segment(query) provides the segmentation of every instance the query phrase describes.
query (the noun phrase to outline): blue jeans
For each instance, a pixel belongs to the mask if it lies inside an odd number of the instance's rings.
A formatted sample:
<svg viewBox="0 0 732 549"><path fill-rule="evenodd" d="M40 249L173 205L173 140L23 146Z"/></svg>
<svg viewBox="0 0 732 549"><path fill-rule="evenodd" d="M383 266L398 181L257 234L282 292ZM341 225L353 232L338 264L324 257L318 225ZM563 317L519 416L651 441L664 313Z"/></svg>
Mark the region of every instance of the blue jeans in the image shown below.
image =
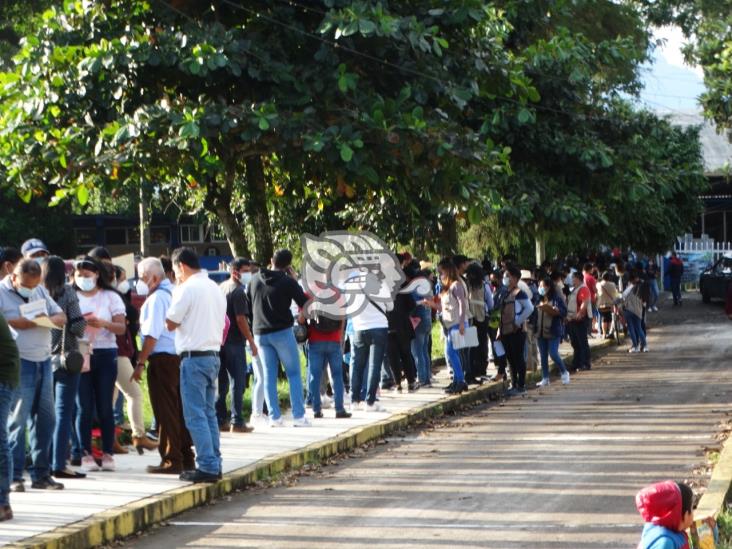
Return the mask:
<svg viewBox="0 0 732 549"><path fill-rule="evenodd" d="M231 408L230 423L237 426L244 426L243 407L243 397L246 386L247 376L246 351L244 343L241 344L224 344L221 349L221 365L218 376L218 398L216 402L216 411L219 425L229 421L227 414L226 397L231 387Z"/></svg>
<svg viewBox="0 0 732 549"><path fill-rule="evenodd" d="M415 330L415 337L411 342L411 349L415 362L419 382L423 385L430 382L431 374L431 362L428 350L428 340L432 327L431 318L427 315L420 315L421 321L417 326Z"/></svg>
<svg viewBox="0 0 732 549"><path fill-rule="evenodd" d="M370 330L356 331L352 339L353 373L351 380L352 402L357 403L363 401L362 388L365 373L367 372L367 381L366 402L371 406L375 401L388 338L388 328L375 328Z"/></svg>
<svg viewBox="0 0 732 549"><path fill-rule="evenodd" d="M562 374L568 373L567 372L565 365L559 353L560 336L548 339L543 337L538 337L537 340L540 356L542 375L543 380L549 380L549 372L548 359L550 355L554 362L559 368Z"/></svg>
<svg viewBox="0 0 732 549"><path fill-rule="evenodd" d="M80 375L79 391L77 397L77 405L79 409L76 421L76 427L83 451L91 455L92 451L92 440L91 433L95 406L102 436L102 449L104 453L112 455L115 438L115 429L113 405L113 397L117 373L117 349L95 349L92 353L90 359L90 371Z"/></svg>
<svg viewBox="0 0 732 549"><path fill-rule="evenodd" d="M12 457L13 479L17 481L21 480L26 458L26 426L30 431L30 445L32 464L29 470L32 481L37 481L49 476L49 456L55 421L53 402L53 385L50 359L38 363L21 359L20 376L20 384L14 395L11 414L8 421L9 444Z"/></svg>
<svg viewBox="0 0 732 549"><path fill-rule="evenodd" d="M657 279L654 278L649 281L650 287L650 299L649 308L656 306L658 301L659 295L659 288Z"/></svg>
<svg viewBox="0 0 732 549"><path fill-rule="evenodd" d="M456 349L454 347L452 342L451 333L459 331L459 326L455 325L448 330L444 330L445 334L445 356L449 366L453 369L453 381L457 383L464 382L464 374L461 362L460 352Z"/></svg>
<svg viewBox="0 0 732 549"><path fill-rule="evenodd" d="M12 472L12 456L9 445L8 426L8 419L15 394L15 390L8 385L0 383L0 505L9 505L9 490Z"/></svg>
<svg viewBox="0 0 732 549"><path fill-rule="evenodd" d="M304 417L305 411L304 407L303 386L301 375L300 355L292 328L288 328L274 332L255 336L257 346L264 362L265 399L268 409L269 416L273 421L281 418L277 390L277 378L278 362L282 363L288 379L291 405L293 418L298 419Z"/></svg>
<svg viewBox="0 0 732 549"><path fill-rule="evenodd" d="M113 412L115 423L115 425L123 425L125 422L124 409L125 405L125 401L124 394L120 390L113 405Z"/></svg>
<svg viewBox="0 0 732 549"><path fill-rule="evenodd" d="M332 379L335 408L337 412L345 411L343 403L344 395L344 390L342 360L342 351L340 342L312 342L308 343L309 385L309 390L312 400L312 408L314 413L321 412L321 399L320 390L321 378L326 365L329 364Z"/></svg>
<svg viewBox="0 0 732 549"><path fill-rule="evenodd" d="M353 342L356 335L352 334L348 336L351 351L348 353L349 361L349 380L352 390L355 370L355 355L353 352ZM361 387L359 402L366 401L368 381L368 369L364 368L362 372L360 388Z"/></svg>
<svg viewBox="0 0 732 549"><path fill-rule="evenodd" d="M62 369L58 369L53 373L54 381L55 407L56 422L53 437L51 460L51 467L52 471L65 470L72 427L74 416L76 396L78 392L81 373L71 374Z"/></svg>
<svg viewBox="0 0 732 549"><path fill-rule="evenodd" d="M189 357L184 355L181 362L180 373L180 387L184 420L195 447L197 468L206 473L215 475L221 472L222 463L220 449L220 438L215 407L220 361L219 356L212 356Z"/></svg>
<svg viewBox="0 0 732 549"><path fill-rule="evenodd" d="M625 317L633 346L643 348L647 347L645 332L642 327L641 318L627 309L625 311Z"/></svg>

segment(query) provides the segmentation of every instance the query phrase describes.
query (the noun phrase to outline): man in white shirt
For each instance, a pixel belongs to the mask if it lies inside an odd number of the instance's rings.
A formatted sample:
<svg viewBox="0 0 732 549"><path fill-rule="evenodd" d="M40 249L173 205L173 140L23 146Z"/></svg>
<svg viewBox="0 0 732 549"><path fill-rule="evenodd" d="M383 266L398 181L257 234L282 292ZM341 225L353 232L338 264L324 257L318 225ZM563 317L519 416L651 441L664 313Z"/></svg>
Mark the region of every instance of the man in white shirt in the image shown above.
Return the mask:
<svg viewBox="0 0 732 549"><path fill-rule="evenodd" d="M185 422L196 449L196 470L182 472L180 479L193 482L214 482L222 477L219 432L215 406L220 360L219 353L224 333L226 310L226 300L215 282L209 279L206 272L201 270L198 256L191 248L177 248L171 258L178 285L174 290L166 321L168 330L175 332L175 350L181 357L181 379L180 386Z"/></svg>
<svg viewBox="0 0 732 549"><path fill-rule="evenodd" d="M158 258L151 257L143 259L137 266L138 280L136 288L138 295L147 296L140 313L140 334L144 339L133 378L140 381L147 360L148 364L148 386L152 408L158 423L159 439L160 465L147 466L147 472L155 474L180 474L185 470L195 469L191 438L184 422L180 386L180 357L175 350L175 335L166 328L166 316L171 303L174 286L166 276L162 262Z"/></svg>

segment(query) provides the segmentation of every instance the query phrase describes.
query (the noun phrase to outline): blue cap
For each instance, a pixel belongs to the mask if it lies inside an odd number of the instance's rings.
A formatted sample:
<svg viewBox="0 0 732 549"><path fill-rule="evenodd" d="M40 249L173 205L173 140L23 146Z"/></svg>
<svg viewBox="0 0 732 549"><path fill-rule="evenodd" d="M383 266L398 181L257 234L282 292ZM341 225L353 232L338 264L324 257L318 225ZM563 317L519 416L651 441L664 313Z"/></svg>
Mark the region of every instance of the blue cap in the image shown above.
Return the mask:
<svg viewBox="0 0 732 549"><path fill-rule="evenodd" d="M39 252L50 253L48 249L44 243L39 239L34 238L25 241L22 245L21 252L24 257L29 257Z"/></svg>

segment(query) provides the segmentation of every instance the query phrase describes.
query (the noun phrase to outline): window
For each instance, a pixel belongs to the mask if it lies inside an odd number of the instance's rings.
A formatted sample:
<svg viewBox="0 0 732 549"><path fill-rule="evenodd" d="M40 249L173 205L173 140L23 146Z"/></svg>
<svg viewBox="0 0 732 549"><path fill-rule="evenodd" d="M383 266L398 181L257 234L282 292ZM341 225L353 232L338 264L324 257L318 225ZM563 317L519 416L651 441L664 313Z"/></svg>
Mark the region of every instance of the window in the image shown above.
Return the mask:
<svg viewBox="0 0 732 549"><path fill-rule="evenodd" d="M218 224L211 224L207 226L206 233L206 242L226 242L227 240L225 233L222 226Z"/></svg>
<svg viewBox="0 0 732 549"><path fill-rule="evenodd" d="M166 245L170 243L170 228L166 226L153 226L150 230L150 244L162 244Z"/></svg>
<svg viewBox="0 0 732 549"><path fill-rule="evenodd" d="M92 247L96 245L96 228L78 228L74 230L75 236L75 241L77 246L82 247Z"/></svg>
<svg viewBox="0 0 732 549"><path fill-rule="evenodd" d="M201 225L180 225L180 235L182 243L195 243L202 242Z"/></svg>
<svg viewBox="0 0 732 549"><path fill-rule="evenodd" d="M118 228L109 228L105 229L105 245L120 245L127 244L127 230L123 227Z"/></svg>
<svg viewBox="0 0 732 549"><path fill-rule="evenodd" d="M140 232L139 227L133 227L127 229L127 236L129 244L140 244Z"/></svg>

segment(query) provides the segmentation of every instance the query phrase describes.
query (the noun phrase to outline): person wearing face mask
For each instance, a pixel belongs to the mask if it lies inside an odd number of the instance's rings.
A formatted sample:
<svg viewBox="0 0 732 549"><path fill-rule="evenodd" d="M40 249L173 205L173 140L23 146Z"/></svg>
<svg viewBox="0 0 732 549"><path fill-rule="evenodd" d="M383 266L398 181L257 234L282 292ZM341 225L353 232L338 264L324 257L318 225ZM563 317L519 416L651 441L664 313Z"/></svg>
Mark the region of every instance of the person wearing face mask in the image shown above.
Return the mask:
<svg viewBox="0 0 732 549"><path fill-rule="evenodd" d="M84 338L89 348L85 367L82 372L77 403L79 410L76 428L83 452L81 463L85 471L112 470L116 468L113 457L115 438L115 430L113 410L113 396L118 369L117 364L118 349L116 336L124 334L127 328L125 319L126 311L123 300L111 285L109 275L103 264L88 255L75 263L74 283L79 299L80 308L87 321L87 327ZM94 415L93 404L95 405L101 428L103 453L100 465L92 455L91 434L92 420Z"/></svg>
<svg viewBox="0 0 732 549"><path fill-rule="evenodd" d="M153 474L180 474L195 467L191 436L184 421L180 387L180 368L181 358L176 352L174 334L166 328L166 315L171 303L174 286L168 277L161 260L153 257L143 259L137 266L138 278L136 285L137 294L146 297L140 312L140 334L143 339L142 348L138 355L133 380L140 382L147 363L147 377L150 402L158 424L159 451L161 459L160 464L147 467L147 472Z"/></svg>
<svg viewBox="0 0 732 549"><path fill-rule="evenodd" d="M507 295L502 303L501 310L500 324L498 336L504 347L508 363L511 369L512 387L507 395L511 396L519 395L524 397L526 393L525 381L526 375L526 359L525 355L526 335L524 324L532 313L534 308L528 295L518 287L521 277L521 270L514 265L509 265L504 272L503 283L508 289Z"/></svg>
<svg viewBox="0 0 732 549"><path fill-rule="evenodd" d="M52 330L52 366L53 370L56 423L53 434L52 457L52 475L57 478L85 478L85 474L67 468L68 452L76 401L81 374L77 371L69 371L63 364L62 350L66 353L79 350L78 339L83 337L86 327L86 322L81 313L77 295L73 287L66 283L66 268L64 260L56 256L50 256L42 266L44 284L50 295L67 316L68 320L64 330Z"/></svg>
<svg viewBox="0 0 732 549"><path fill-rule="evenodd" d="M584 284L583 273L576 271L572 273L572 287L567 302L567 329L574 352L572 370L591 370L591 357L588 339L588 329L592 316L592 304L590 291Z"/></svg>
<svg viewBox="0 0 732 549"><path fill-rule="evenodd" d="M35 237L24 242L21 247L21 252L24 258L32 259L41 265L49 255L49 251L45 244L40 240Z"/></svg>
<svg viewBox="0 0 732 549"><path fill-rule="evenodd" d="M243 410L243 396L247 383L246 344L250 346L253 356L257 356L257 347L249 327L248 318L251 312L244 288L251 280L248 259L238 257L233 260L230 266L230 278L220 284L220 288L227 301L227 315L231 324L225 341L221 348L221 364L218 380L218 397L216 403L216 410L220 430L235 433L250 433L253 429L245 424ZM231 413L229 422L226 399L231 387Z"/></svg>
<svg viewBox="0 0 732 549"><path fill-rule="evenodd" d="M20 260L12 273L0 281L0 311L10 325L18 334L16 342L21 360L20 385L16 390L8 424L13 479L11 491L25 492L22 473L25 465L26 449L26 427L32 419L34 426L30 433L30 446L33 463L29 469L32 482L31 487L38 489L62 489L63 485L55 481L50 474L49 459L55 421L53 398L53 377L51 363L51 331L47 328L41 327L21 314L21 307L28 305L43 306L50 321L60 329L66 324L66 316L42 285L41 266L35 261L29 258Z"/></svg>
<svg viewBox="0 0 732 549"><path fill-rule="evenodd" d="M550 384L548 360L550 356L561 372L561 379L563 384L567 384L571 381L569 374L559 353L559 346L562 333L562 323L567 311L564 301L559 296L555 285L548 276L541 281L538 290L540 300L537 306L537 344L539 349L542 374L542 381L537 384L539 388Z"/></svg>
<svg viewBox="0 0 732 549"><path fill-rule="evenodd" d="M23 254L15 248L9 247L2 247L0 250L0 280L12 273L17 263L23 258Z"/></svg>
<svg viewBox="0 0 732 549"><path fill-rule="evenodd" d="M133 306L130 296L130 289L125 270L119 266L103 261L104 264L113 270L115 277L112 285L120 295L125 306L125 315L126 329L124 333L116 336L117 348L117 375L113 403L118 402L119 391L123 394L132 433L132 444L140 455L145 450L152 451L158 449L158 444L147 437L145 431L143 411L143 396L141 386L133 380L134 369L133 364L137 364L137 348L136 341L139 330L139 311ZM119 454L126 454L127 450L115 440L114 453ZM122 415L121 406L118 413Z"/></svg>

